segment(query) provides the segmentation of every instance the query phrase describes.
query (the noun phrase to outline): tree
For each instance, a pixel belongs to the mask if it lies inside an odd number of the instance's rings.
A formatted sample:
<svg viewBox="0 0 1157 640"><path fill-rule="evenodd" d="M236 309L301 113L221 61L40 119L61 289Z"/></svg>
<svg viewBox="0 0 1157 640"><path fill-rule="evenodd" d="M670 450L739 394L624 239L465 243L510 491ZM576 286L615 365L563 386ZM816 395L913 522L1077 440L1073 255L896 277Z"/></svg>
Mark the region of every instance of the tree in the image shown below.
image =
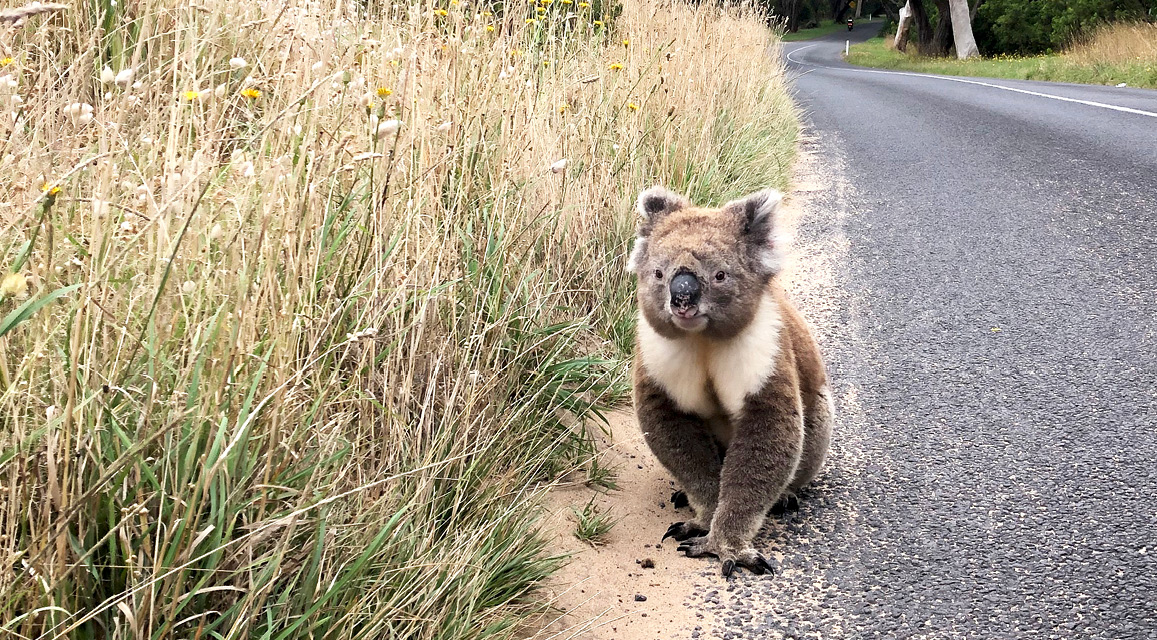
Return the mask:
<svg viewBox="0 0 1157 640"><path fill-rule="evenodd" d="M979 56L979 51L973 34L967 0L949 0L952 28L957 57L962 60L972 57Z"/></svg>
<svg viewBox="0 0 1157 640"><path fill-rule="evenodd" d="M897 30L895 36L894 45L896 49L902 52L906 52L908 36L912 21L912 15L911 0L907 0L905 4L901 9L897 21Z"/></svg>
<svg viewBox="0 0 1157 640"><path fill-rule="evenodd" d="M979 55L979 51L972 32L968 0L906 0L897 18L898 25L895 43L897 48L902 51L906 49L910 28L915 27L917 48L922 55L935 56L947 56L955 42L958 57L963 58Z"/></svg>

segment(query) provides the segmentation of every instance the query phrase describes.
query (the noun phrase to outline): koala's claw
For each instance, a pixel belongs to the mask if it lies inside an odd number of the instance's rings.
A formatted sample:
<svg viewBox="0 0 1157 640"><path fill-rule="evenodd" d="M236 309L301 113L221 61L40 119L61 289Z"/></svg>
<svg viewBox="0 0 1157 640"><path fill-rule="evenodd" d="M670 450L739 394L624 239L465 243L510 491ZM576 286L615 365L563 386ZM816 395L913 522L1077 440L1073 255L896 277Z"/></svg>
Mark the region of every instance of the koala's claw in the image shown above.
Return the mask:
<svg viewBox="0 0 1157 640"><path fill-rule="evenodd" d="M783 497L770 509L770 514L775 515L783 515L789 512L795 512L799 510L799 503L797 497L793 495Z"/></svg>
<svg viewBox="0 0 1157 640"><path fill-rule="evenodd" d="M754 549L747 549L734 554L719 551L709 538L705 536L690 539L681 543L677 549L689 557L722 557L721 574L728 579L733 573L736 567L744 567L756 575L774 574L775 570L773 566L764 556Z"/></svg>
<svg viewBox="0 0 1157 640"><path fill-rule="evenodd" d="M690 506L688 498L685 492L681 490L676 490L671 496L670 501L675 509L678 509Z"/></svg>
<svg viewBox="0 0 1157 640"><path fill-rule="evenodd" d="M678 547L677 550L684 553L688 557L699 557L710 556L715 557L719 554L715 551L714 545L709 541L709 536L702 535L683 540Z"/></svg>
<svg viewBox="0 0 1157 640"><path fill-rule="evenodd" d="M736 565L746 568L756 575L771 574L775 574L775 569L767 559L761 554L753 549L749 549L739 553L737 559L728 567L729 560L724 562L723 575L727 578L730 574L732 569Z"/></svg>
<svg viewBox="0 0 1157 640"><path fill-rule="evenodd" d="M707 531L698 527L693 524L682 522L678 522L671 525L666 532L661 541L665 540L669 537L673 537L678 541L682 542L688 539L707 534Z"/></svg>

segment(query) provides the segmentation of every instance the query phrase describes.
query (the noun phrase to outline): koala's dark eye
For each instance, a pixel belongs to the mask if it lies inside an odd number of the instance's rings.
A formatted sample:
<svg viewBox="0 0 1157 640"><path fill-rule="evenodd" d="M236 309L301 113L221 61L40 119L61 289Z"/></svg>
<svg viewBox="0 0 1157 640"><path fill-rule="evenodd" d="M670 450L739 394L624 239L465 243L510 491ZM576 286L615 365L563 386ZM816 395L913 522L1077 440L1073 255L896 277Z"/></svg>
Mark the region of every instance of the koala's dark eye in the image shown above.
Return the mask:
<svg viewBox="0 0 1157 640"><path fill-rule="evenodd" d="M715 279L717 282L721 282L725 280L726 276L725 272L721 271L720 271L715 274Z"/></svg>
<svg viewBox="0 0 1157 640"><path fill-rule="evenodd" d="M663 278L663 272L660 270L655 270L654 272L654 276L659 279Z"/></svg>

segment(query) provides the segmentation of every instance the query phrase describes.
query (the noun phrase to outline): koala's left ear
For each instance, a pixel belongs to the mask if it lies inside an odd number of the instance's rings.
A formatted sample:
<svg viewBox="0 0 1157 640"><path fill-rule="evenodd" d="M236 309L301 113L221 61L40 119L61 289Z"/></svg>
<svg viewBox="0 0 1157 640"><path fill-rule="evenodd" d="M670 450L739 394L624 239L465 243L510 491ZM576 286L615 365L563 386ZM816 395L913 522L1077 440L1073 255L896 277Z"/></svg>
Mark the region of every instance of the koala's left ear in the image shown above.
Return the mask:
<svg viewBox="0 0 1157 640"><path fill-rule="evenodd" d="M782 193L774 189L766 189L728 203L723 208L727 211L733 211L740 216L743 222L742 232L754 256L768 269L773 273L778 271L782 261L781 240L776 234L777 212L782 201Z"/></svg>

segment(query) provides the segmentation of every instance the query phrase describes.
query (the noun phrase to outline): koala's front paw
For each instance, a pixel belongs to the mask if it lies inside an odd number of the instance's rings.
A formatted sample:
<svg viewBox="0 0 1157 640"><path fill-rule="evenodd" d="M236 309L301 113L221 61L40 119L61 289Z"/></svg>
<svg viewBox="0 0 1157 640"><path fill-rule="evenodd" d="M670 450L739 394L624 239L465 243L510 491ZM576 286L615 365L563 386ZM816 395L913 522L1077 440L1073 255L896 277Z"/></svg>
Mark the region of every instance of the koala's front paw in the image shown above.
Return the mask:
<svg viewBox="0 0 1157 640"><path fill-rule="evenodd" d="M692 522L678 522L671 525L661 540L665 540L669 537L673 537L680 542L696 536L703 536L709 532Z"/></svg>
<svg viewBox="0 0 1157 640"><path fill-rule="evenodd" d="M709 535L684 540L677 549L683 552L689 557L702 557L706 556L719 557L722 561L722 567L721 572L724 577L730 577L737 565L746 568L756 575L762 575L766 573L774 573L774 568L766 558L753 548L736 551L721 549L711 536Z"/></svg>

